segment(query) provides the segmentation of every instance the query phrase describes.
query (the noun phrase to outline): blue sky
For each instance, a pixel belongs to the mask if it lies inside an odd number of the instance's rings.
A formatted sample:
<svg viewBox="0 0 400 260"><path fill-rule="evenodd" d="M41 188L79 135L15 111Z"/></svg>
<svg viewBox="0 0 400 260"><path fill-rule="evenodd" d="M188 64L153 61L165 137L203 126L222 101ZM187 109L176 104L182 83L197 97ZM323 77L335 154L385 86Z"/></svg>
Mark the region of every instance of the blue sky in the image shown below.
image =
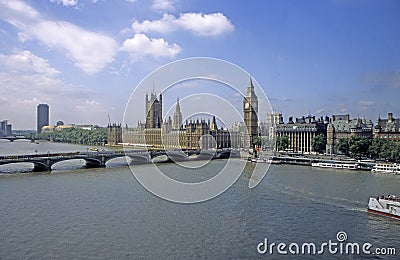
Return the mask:
<svg viewBox="0 0 400 260"><path fill-rule="evenodd" d="M223 59L238 65L250 73L265 91L274 109L282 112L285 117L312 114L316 116L349 113L354 117L358 115L375 120L379 114L386 116L387 112L393 112L395 117L400 117L400 1L381 1L342 0L310 1L291 1L139 0L132 1L82 0L12 1L0 0L0 119L9 119L16 129L34 129L36 121L36 106L40 103L49 103L51 112L50 119L53 125L58 119L70 123L93 123L103 125L108 123L108 113L113 121L121 123L125 106L132 91L144 77L160 66L178 59L201 56Z"/></svg>

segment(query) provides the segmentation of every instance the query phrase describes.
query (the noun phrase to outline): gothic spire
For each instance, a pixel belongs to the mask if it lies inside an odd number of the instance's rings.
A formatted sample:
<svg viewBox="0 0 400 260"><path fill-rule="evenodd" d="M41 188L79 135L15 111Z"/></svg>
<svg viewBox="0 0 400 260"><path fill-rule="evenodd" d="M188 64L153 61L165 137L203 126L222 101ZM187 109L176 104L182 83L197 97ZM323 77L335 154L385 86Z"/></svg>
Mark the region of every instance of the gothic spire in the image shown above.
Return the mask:
<svg viewBox="0 0 400 260"><path fill-rule="evenodd" d="M180 106L179 101L179 97L177 97L176 111L176 112L180 112Z"/></svg>
<svg viewBox="0 0 400 260"><path fill-rule="evenodd" d="M249 84L247 88L247 96L253 96L255 95L254 90L254 86L252 81L252 77L250 75L250 79Z"/></svg>
<svg viewBox="0 0 400 260"><path fill-rule="evenodd" d="M212 120L211 129L212 131L217 130L217 125L215 115L214 115Z"/></svg>

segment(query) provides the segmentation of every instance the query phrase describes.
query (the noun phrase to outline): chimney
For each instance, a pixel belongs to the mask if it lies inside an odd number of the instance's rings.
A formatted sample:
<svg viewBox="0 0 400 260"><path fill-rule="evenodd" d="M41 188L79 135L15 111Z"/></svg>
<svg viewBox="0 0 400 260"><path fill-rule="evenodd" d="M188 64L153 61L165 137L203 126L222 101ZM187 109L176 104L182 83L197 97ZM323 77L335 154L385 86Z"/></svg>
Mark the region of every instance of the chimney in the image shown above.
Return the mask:
<svg viewBox="0 0 400 260"><path fill-rule="evenodd" d="M332 115L332 122L336 121L335 120L335 115Z"/></svg>
<svg viewBox="0 0 400 260"><path fill-rule="evenodd" d="M350 116L351 115L347 114L345 116L346 123L349 123L350 121Z"/></svg>
<svg viewBox="0 0 400 260"><path fill-rule="evenodd" d="M388 113L388 121L391 122L393 121L393 113Z"/></svg>

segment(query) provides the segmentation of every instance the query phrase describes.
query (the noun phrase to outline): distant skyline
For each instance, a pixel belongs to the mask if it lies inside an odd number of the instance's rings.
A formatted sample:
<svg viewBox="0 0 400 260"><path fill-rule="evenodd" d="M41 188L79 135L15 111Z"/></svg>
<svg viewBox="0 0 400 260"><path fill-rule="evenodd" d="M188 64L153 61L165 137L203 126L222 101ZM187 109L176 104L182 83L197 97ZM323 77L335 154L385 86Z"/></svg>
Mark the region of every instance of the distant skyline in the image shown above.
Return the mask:
<svg viewBox="0 0 400 260"><path fill-rule="evenodd" d="M60 120L66 123L107 125L109 113L112 122L122 122L125 106L132 91L144 77L160 66L175 60L192 57L213 57L231 62L243 68L255 78L269 98L274 110L282 112L286 121L289 116L346 114L368 118L374 122L379 114L385 118L388 112L393 112L395 117L400 117L400 1L391 0L384 1L374 0L279 1L145 0L122 0L118 1L92 0L0 1L0 120L8 119L15 129L36 129L36 106L43 102L50 106L50 125Z"/></svg>

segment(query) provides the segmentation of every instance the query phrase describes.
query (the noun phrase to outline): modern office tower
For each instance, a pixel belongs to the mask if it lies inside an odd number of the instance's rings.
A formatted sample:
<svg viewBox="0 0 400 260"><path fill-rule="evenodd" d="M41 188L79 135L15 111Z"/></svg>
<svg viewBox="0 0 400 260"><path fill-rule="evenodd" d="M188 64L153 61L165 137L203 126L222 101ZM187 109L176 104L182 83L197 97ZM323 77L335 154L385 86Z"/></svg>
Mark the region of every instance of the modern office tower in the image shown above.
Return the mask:
<svg viewBox="0 0 400 260"><path fill-rule="evenodd" d="M40 135L43 126L45 126L49 125L49 106L46 104L39 104L37 107L37 133L39 133Z"/></svg>
<svg viewBox="0 0 400 260"><path fill-rule="evenodd" d="M11 136L12 134L12 126L10 123L9 125L7 120L2 120L4 121L0 121L0 136Z"/></svg>

